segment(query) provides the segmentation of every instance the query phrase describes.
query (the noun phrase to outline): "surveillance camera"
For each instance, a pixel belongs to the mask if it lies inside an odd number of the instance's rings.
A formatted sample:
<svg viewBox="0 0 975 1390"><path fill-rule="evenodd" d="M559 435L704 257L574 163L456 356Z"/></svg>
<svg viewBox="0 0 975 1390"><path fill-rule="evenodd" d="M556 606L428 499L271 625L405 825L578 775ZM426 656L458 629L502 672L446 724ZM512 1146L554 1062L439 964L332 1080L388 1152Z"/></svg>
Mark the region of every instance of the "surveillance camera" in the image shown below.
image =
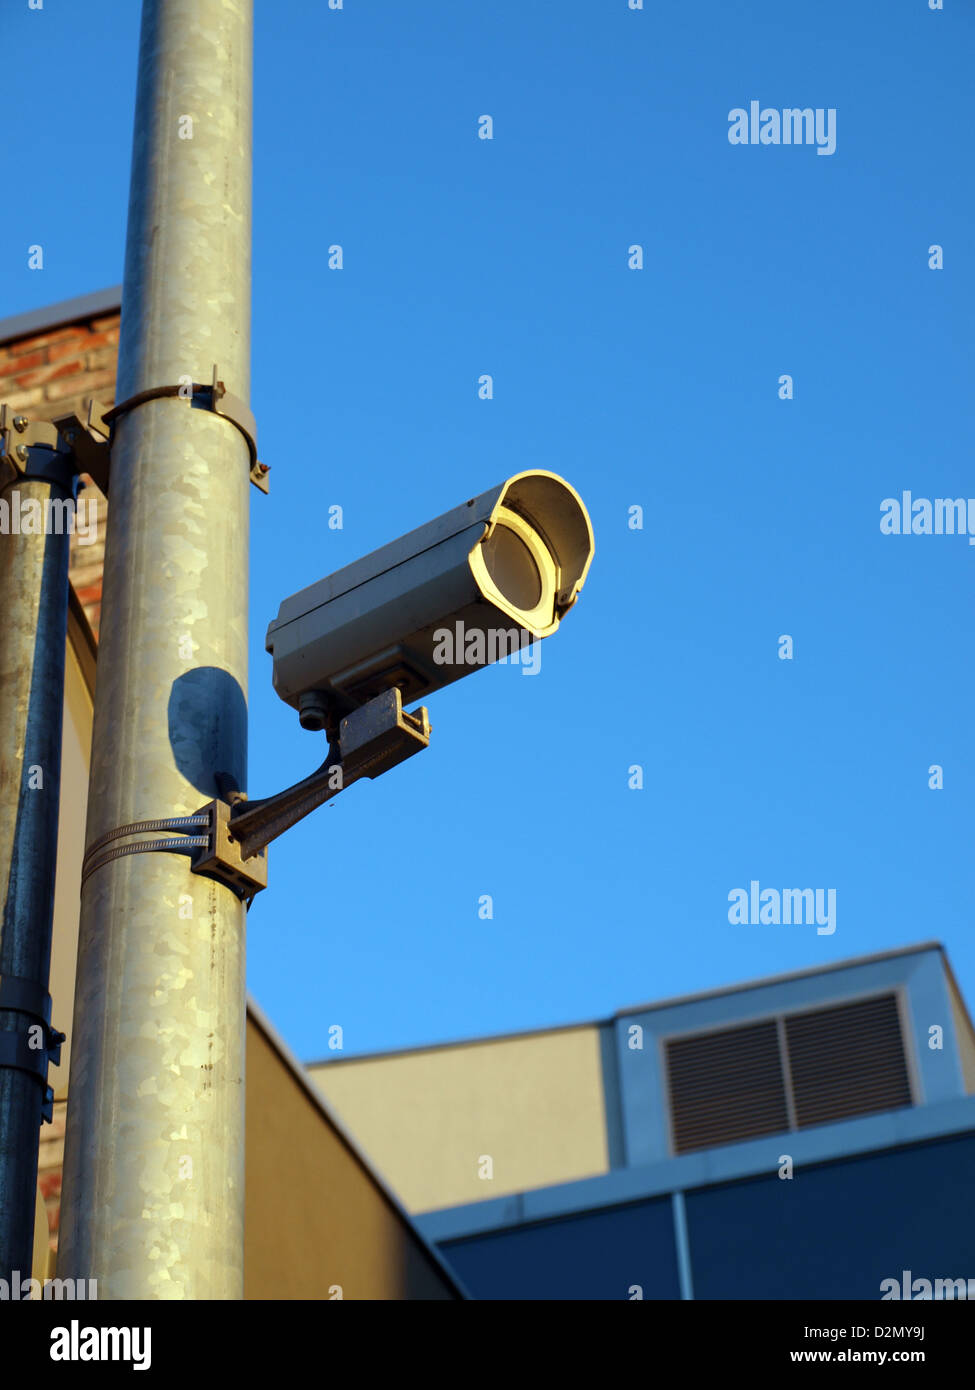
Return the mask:
<svg viewBox="0 0 975 1390"><path fill-rule="evenodd" d="M535 640L552 635L576 600L587 575L594 549L592 525L580 497L568 483L549 471L526 471L517 475L286 599L268 629L265 648L273 657L273 686L281 698L299 711L300 722L307 729L334 728L337 719L391 688L399 687L404 702L422 697Z"/></svg>

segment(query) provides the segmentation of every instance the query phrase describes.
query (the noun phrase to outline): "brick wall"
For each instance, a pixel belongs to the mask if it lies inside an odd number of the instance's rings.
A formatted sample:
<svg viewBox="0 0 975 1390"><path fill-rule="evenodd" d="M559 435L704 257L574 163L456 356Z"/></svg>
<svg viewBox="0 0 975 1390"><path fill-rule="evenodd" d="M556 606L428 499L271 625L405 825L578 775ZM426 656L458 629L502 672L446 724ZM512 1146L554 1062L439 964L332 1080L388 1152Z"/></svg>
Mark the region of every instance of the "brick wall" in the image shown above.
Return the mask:
<svg viewBox="0 0 975 1390"><path fill-rule="evenodd" d="M94 397L106 407L114 401L119 330L119 311L0 344L0 401L34 419L47 420L75 409L84 419L89 398ZM97 503L97 540L81 546L74 535L71 541L70 577L96 638L100 619L105 536L108 502L87 476L82 475L88 486L86 498Z"/></svg>

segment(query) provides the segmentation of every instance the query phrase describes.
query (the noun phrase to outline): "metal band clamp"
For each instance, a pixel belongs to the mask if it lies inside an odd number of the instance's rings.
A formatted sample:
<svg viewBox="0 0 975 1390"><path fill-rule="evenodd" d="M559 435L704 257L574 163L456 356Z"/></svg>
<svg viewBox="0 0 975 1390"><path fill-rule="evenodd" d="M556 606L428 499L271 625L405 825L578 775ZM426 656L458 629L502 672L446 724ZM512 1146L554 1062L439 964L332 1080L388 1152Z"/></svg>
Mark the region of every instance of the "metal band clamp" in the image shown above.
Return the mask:
<svg viewBox="0 0 975 1390"><path fill-rule="evenodd" d="M142 391L106 411L99 411L100 423L103 427L113 428L116 420L138 406L155 399L174 397L190 400L202 397L206 408L225 418L237 428L247 443L251 462L250 479L262 492L269 493L268 476L269 466L259 463L257 455L257 428L255 418L246 404L239 398L227 392L224 382L219 379L218 367L214 363L212 382L161 386Z"/></svg>
<svg viewBox="0 0 975 1390"><path fill-rule="evenodd" d="M82 885L101 867L130 854L153 852L189 853L192 858L191 871L221 881L247 903L267 884L267 858L264 850L245 861L240 855L240 846L229 836L230 805L215 799L192 815L140 821L108 832L97 839L86 851L82 867ZM119 840L151 832L162 833L179 832L181 838L140 839L128 844L114 844Z"/></svg>
<svg viewBox="0 0 975 1390"><path fill-rule="evenodd" d="M0 1010L23 1014L30 1021L24 1030L0 1032L0 1067L23 1071L37 1080L43 1089L42 1120L48 1123L53 1121L53 1089L47 1084L48 1064L60 1065L61 1048L66 1036L50 1025L51 997L35 980L9 974L0 975ZM42 1029L43 1047L32 1046L30 1030L36 1027Z"/></svg>

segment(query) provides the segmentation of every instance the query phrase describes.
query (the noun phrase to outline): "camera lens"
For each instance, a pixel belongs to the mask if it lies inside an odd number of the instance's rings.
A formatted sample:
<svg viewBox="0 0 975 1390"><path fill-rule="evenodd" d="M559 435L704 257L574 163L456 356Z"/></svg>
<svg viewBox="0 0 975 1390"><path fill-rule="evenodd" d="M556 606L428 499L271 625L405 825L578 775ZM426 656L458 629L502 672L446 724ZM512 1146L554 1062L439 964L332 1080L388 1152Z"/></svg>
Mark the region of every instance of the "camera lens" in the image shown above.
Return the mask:
<svg viewBox="0 0 975 1390"><path fill-rule="evenodd" d="M497 524L492 534L482 545L486 570L500 592L512 605L526 612L535 608L542 596L542 582L534 559L528 547L515 532L502 524Z"/></svg>

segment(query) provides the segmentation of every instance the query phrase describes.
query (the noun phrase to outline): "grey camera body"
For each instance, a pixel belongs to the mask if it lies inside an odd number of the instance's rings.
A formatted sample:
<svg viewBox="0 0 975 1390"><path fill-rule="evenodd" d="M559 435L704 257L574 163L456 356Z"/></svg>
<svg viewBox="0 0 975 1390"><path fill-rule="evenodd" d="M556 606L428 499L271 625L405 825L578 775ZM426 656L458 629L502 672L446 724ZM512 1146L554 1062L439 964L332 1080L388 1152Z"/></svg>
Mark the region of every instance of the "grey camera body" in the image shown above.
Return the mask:
<svg viewBox="0 0 975 1390"><path fill-rule="evenodd" d="M266 648L273 658L273 685L280 698L298 710L304 728L318 729L394 687L401 689L403 702L418 699L527 644L554 633L583 585L593 553L592 528L585 507L570 485L553 473L533 470L515 476L286 599L267 631Z"/></svg>

